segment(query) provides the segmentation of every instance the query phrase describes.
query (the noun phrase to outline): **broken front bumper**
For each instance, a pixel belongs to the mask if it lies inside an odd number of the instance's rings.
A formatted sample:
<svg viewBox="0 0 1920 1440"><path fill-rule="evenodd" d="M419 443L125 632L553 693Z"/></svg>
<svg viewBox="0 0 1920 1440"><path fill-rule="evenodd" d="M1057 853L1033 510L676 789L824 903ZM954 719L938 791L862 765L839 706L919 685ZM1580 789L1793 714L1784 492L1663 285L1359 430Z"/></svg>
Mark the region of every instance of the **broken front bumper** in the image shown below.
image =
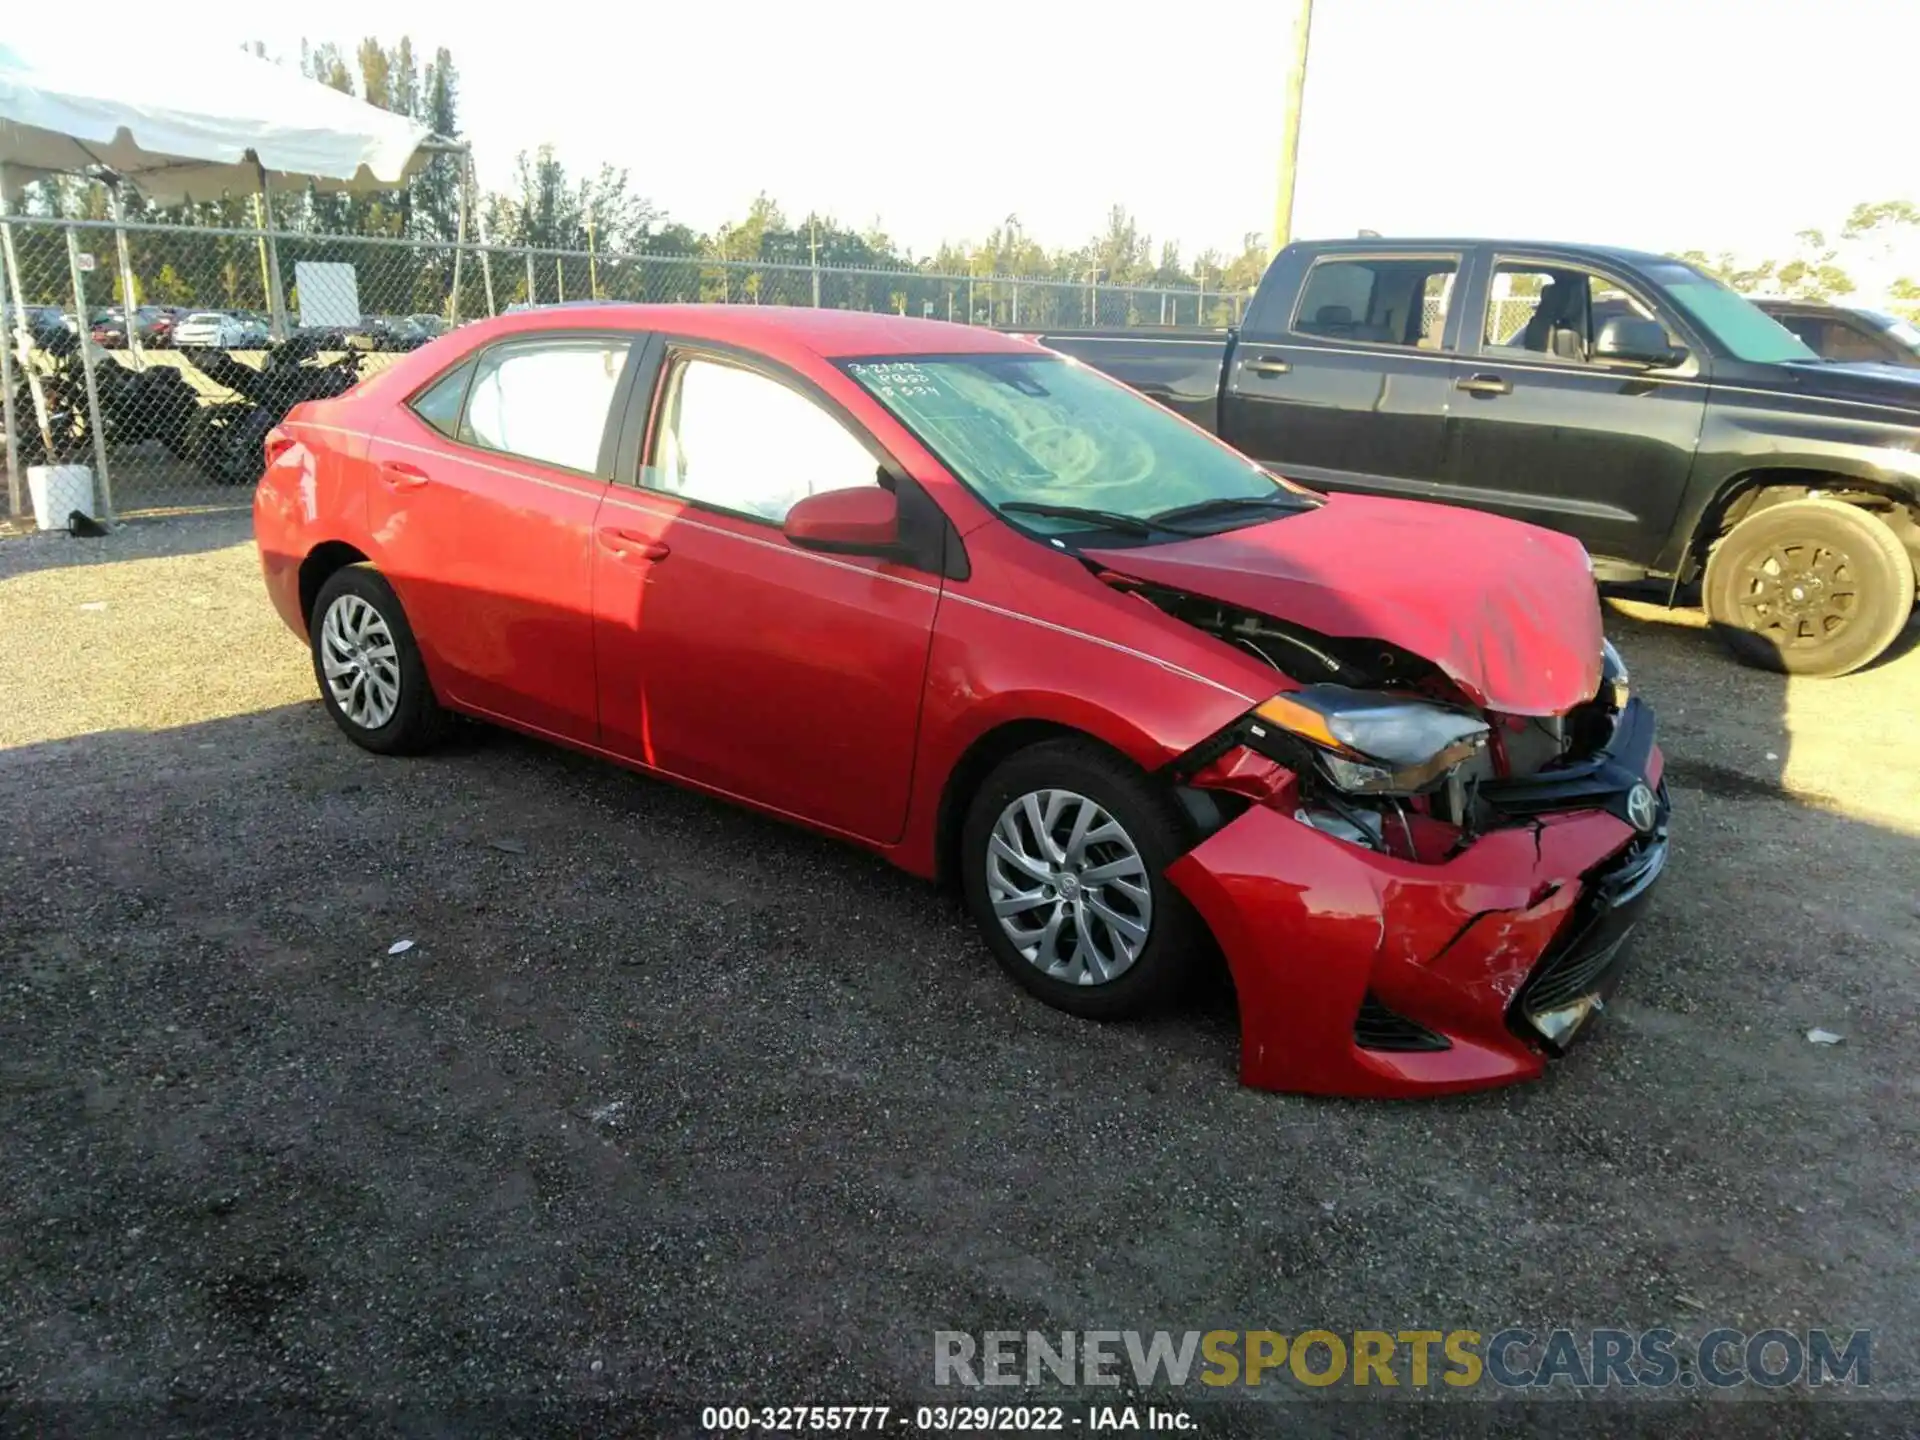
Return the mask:
<svg viewBox="0 0 1920 1440"><path fill-rule="evenodd" d="M1623 818L1618 805L1536 813L1483 835L1456 857L1438 865L1402 860L1338 840L1267 807L1255 805L1181 858L1166 873L1211 926L1233 973L1242 1023L1242 1082L1255 1088L1384 1097L1442 1094L1534 1078L1604 1004L1621 970L1630 932L1650 898L1666 860L1666 800L1648 715L1645 748L1630 758L1633 778L1658 797L1658 810L1645 830Z"/></svg>

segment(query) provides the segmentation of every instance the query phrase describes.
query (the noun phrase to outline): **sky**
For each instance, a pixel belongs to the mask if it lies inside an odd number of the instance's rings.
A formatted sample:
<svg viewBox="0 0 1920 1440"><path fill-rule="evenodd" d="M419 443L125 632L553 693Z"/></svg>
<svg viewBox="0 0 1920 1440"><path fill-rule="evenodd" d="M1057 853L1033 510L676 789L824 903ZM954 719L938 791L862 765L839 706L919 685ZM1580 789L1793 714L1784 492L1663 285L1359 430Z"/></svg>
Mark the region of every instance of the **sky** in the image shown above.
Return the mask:
<svg viewBox="0 0 1920 1440"><path fill-rule="evenodd" d="M169 39L212 45L262 39L272 54L297 58L302 37L352 47L365 35L451 48L463 82L462 113L484 184L504 186L517 152L551 141L570 168L627 167L637 192L698 230L738 217L763 189L795 217L812 208L858 227L874 220L919 255L947 240L979 239L1010 215L1047 246L1077 245L1102 228L1109 205L1126 204L1154 240L1237 252L1246 233L1271 231L1294 0L1213 0L1130 6L1072 0L974 0L962 7L797 0L636 0L609 6L489 5L469 0L333 0L325 6L194 5L192 26L169 24ZM1584 240L1662 249L1778 255L1809 225L1834 232L1855 202L1920 196L1910 71L1920 43L1920 2L1898 0L1316 0L1302 135L1295 235L1460 233ZM89 7L89 25L104 23L112 5Z"/></svg>

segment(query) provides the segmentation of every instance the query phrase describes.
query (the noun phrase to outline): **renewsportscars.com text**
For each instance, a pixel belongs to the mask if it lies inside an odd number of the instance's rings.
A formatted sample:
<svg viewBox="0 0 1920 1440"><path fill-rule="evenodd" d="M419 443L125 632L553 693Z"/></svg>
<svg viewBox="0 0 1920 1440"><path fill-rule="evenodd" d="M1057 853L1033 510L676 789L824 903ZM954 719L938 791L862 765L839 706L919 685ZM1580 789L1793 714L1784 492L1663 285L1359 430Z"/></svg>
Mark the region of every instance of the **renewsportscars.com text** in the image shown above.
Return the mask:
<svg viewBox="0 0 1920 1440"><path fill-rule="evenodd" d="M934 1337L934 1383L971 1389L990 1386L1205 1386L1217 1389L1271 1385L1471 1388L1486 1383L1505 1389L1540 1389L1556 1385L1636 1389L1872 1385L1872 1331L1714 1329L1693 1340L1669 1328L1535 1331L1512 1327L1487 1334L1469 1329L1253 1331L937 1331Z"/></svg>

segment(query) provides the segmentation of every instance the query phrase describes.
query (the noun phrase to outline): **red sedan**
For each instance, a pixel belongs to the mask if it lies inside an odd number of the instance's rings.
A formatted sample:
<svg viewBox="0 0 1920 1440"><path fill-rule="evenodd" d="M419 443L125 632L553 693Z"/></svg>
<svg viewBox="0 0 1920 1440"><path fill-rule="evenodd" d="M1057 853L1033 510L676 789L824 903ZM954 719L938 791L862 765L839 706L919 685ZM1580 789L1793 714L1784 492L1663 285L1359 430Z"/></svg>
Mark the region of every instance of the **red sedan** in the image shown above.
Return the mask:
<svg viewBox="0 0 1920 1440"><path fill-rule="evenodd" d="M1486 514L1377 498L1320 495L1275 477L1154 403L1034 344L985 330L888 316L754 307L603 307L529 312L471 325L429 344L340 398L300 405L270 438L254 516L267 587L286 623L309 640L324 704L351 740L381 754L422 750L456 711L544 737L864 845L914 874L958 882L998 963L1042 1000L1086 1017L1129 1017L1163 1004L1216 948L1233 974L1243 1030L1242 1080L1257 1087L1386 1096L1452 1092L1532 1077L1602 1008L1666 855L1666 805L1652 716L1604 639L1589 565L1577 541Z"/></svg>

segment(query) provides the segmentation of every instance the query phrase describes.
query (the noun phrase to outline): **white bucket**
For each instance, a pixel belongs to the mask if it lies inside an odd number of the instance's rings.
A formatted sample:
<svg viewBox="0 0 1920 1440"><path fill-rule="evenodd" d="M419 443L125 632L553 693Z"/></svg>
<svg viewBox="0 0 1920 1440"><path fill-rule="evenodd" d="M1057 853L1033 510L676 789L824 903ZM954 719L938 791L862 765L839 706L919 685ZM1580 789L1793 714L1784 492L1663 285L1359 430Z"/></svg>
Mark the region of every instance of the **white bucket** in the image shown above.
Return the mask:
<svg viewBox="0 0 1920 1440"><path fill-rule="evenodd" d="M91 518L94 514L94 487L92 467L85 465L28 466L27 475L32 507L39 531L66 530L69 516L76 509Z"/></svg>

